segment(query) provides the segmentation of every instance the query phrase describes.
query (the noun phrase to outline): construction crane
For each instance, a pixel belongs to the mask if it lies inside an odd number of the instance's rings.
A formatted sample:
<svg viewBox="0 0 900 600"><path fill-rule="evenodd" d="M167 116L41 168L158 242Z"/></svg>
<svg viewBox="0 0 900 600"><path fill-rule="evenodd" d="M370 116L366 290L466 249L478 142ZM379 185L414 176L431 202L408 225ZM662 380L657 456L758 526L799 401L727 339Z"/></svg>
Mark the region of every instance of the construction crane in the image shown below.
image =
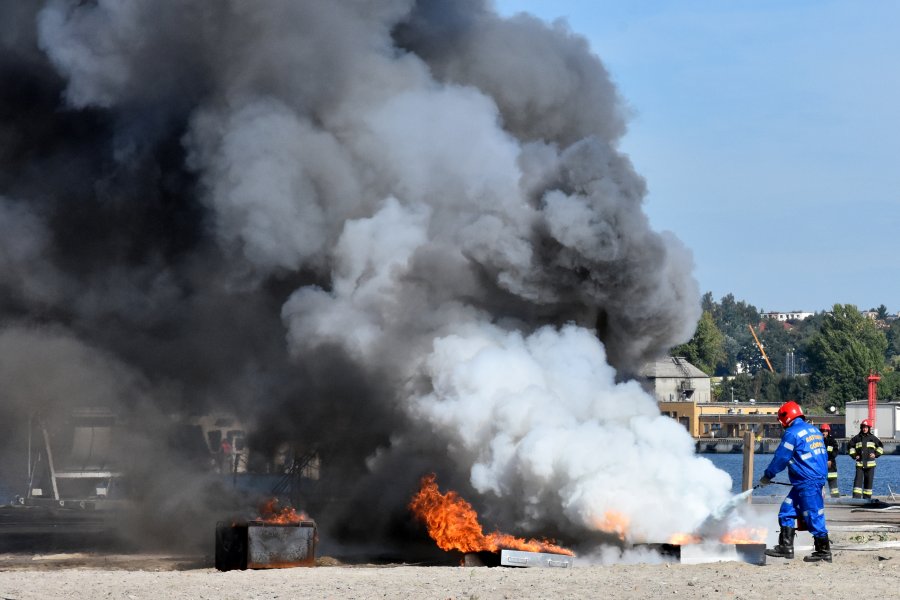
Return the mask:
<svg viewBox="0 0 900 600"><path fill-rule="evenodd" d="M760 341L754 329L751 324L748 324L748 327L762 355L771 373L775 372L768 357L765 352L763 346Z"/></svg>

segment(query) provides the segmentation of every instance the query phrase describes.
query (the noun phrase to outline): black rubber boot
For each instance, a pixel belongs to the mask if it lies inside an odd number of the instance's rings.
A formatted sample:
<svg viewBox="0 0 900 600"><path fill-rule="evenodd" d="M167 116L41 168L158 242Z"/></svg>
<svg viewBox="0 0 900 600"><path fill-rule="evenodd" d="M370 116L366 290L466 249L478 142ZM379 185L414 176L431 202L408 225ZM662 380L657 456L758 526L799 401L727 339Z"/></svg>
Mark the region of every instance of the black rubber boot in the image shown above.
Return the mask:
<svg viewBox="0 0 900 600"><path fill-rule="evenodd" d="M811 555L804 557L804 562L814 562L825 561L831 563L832 561L832 555L830 547L830 539L826 536L814 538L814 551Z"/></svg>
<svg viewBox="0 0 900 600"><path fill-rule="evenodd" d="M795 534L795 529L787 526L781 526L778 543L774 548L765 550L765 555L773 557L778 557L790 559L794 559L794 548L793 546Z"/></svg>

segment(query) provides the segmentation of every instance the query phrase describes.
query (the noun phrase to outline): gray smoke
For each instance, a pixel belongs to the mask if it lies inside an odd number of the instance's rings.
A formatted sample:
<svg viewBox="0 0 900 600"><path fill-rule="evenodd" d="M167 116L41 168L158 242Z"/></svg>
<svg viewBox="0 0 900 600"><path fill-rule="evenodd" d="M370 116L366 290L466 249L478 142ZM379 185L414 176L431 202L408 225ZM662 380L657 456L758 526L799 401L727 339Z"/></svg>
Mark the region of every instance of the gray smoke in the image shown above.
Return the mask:
<svg viewBox="0 0 900 600"><path fill-rule="evenodd" d="M669 502L694 485L679 525L688 527L723 496L721 475L692 461L683 432L660 420L651 401L627 380L643 363L690 336L700 311L690 254L676 238L652 231L641 208L646 186L616 145L625 131L622 104L601 62L569 28L523 15L503 20L485 2L337 1L204 2L50 0L34 11L13 2L0 3L1 87L0 96L0 327L37 345L54 343L44 330L104 359L83 370L120 383L103 397L125 413L153 412L153 424L211 411L231 411L255 427L254 446L270 453L281 442L298 441L320 452L330 494L351 499L315 515L348 540L400 513L424 470L436 470L448 484L496 498L485 505L499 523L571 534L596 528L606 510L623 510L596 486L630 466L594 464L581 471L561 465L570 426L582 429L578 447L621 444L620 436L645 435L627 415L642 415L670 445L649 445L634 454L661 476L667 464L654 458L678 446L679 468L696 471L664 487ZM0 382L18 417L34 396L7 367ZM559 388L569 375L552 373L553 351L585 363L572 375L593 385ZM58 406L91 401L90 388L72 385L43 393ZM500 414L507 398L519 398L526 415L518 424L472 424ZM554 405L562 418L551 430L553 443L536 438L542 411ZM28 367L54 381L62 363L47 356ZM558 455L552 466L534 466L529 448L550 448ZM470 363L472 347L494 347L486 369ZM548 369L538 387L520 387L533 369ZM636 530L662 536L666 528L654 523ZM141 402L126 390L140 380ZM167 469L142 468L145 479Z"/></svg>

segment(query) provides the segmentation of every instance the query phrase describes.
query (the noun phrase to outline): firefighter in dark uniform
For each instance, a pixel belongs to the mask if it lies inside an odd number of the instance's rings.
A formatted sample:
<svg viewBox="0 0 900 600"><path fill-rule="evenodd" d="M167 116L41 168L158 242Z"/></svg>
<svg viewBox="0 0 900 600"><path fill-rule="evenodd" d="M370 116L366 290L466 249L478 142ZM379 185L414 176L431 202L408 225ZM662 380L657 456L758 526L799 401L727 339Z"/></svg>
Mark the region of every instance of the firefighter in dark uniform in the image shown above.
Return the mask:
<svg viewBox="0 0 900 600"><path fill-rule="evenodd" d="M880 439L871 432L871 422L867 419L860 422L860 432L849 441L848 448L848 454L856 460L856 472L854 481L853 498L866 498L871 499L873 490L872 490L876 464L876 459L883 454L883 445Z"/></svg>
<svg viewBox="0 0 900 600"><path fill-rule="evenodd" d="M831 428L829 424L825 423L820 426L820 430L822 433L826 448L828 461L828 467L827 482L831 497L839 497L838 477L837 466L838 444L837 440L831 435Z"/></svg>
<svg viewBox="0 0 900 600"><path fill-rule="evenodd" d="M815 426L806 423L800 406L791 400L780 406L777 417L785 431L771 461L759 482L760 486L768 485L781 470L787 468L790 481L793 487L781 505L778 515L780 530L778 545L765 551L766 555L791 559L795 556L793 545L797 520L802 518L813 537L815 551L803 560L807 562L833 561L824 513L824 502L822 490L827 480L827 454L823 437Z"/></svg>

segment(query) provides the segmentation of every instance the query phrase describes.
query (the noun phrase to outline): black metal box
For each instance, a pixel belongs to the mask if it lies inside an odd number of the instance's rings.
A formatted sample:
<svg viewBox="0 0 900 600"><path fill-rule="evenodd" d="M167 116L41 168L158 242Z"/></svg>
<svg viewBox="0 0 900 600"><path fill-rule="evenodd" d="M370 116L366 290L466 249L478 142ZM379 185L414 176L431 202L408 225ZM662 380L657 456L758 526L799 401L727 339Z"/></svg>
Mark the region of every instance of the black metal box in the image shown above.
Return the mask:
<svg viewBox="0 0 900 600"><path fill-rule="evenodd" d="M218 522L216 532L216 556L215 565L218 570L280 568L315 565L315 549L317 538L315 521L302 521L295 523L273 523L261 521L250 521L246 523L236 523Z"/></svg>

